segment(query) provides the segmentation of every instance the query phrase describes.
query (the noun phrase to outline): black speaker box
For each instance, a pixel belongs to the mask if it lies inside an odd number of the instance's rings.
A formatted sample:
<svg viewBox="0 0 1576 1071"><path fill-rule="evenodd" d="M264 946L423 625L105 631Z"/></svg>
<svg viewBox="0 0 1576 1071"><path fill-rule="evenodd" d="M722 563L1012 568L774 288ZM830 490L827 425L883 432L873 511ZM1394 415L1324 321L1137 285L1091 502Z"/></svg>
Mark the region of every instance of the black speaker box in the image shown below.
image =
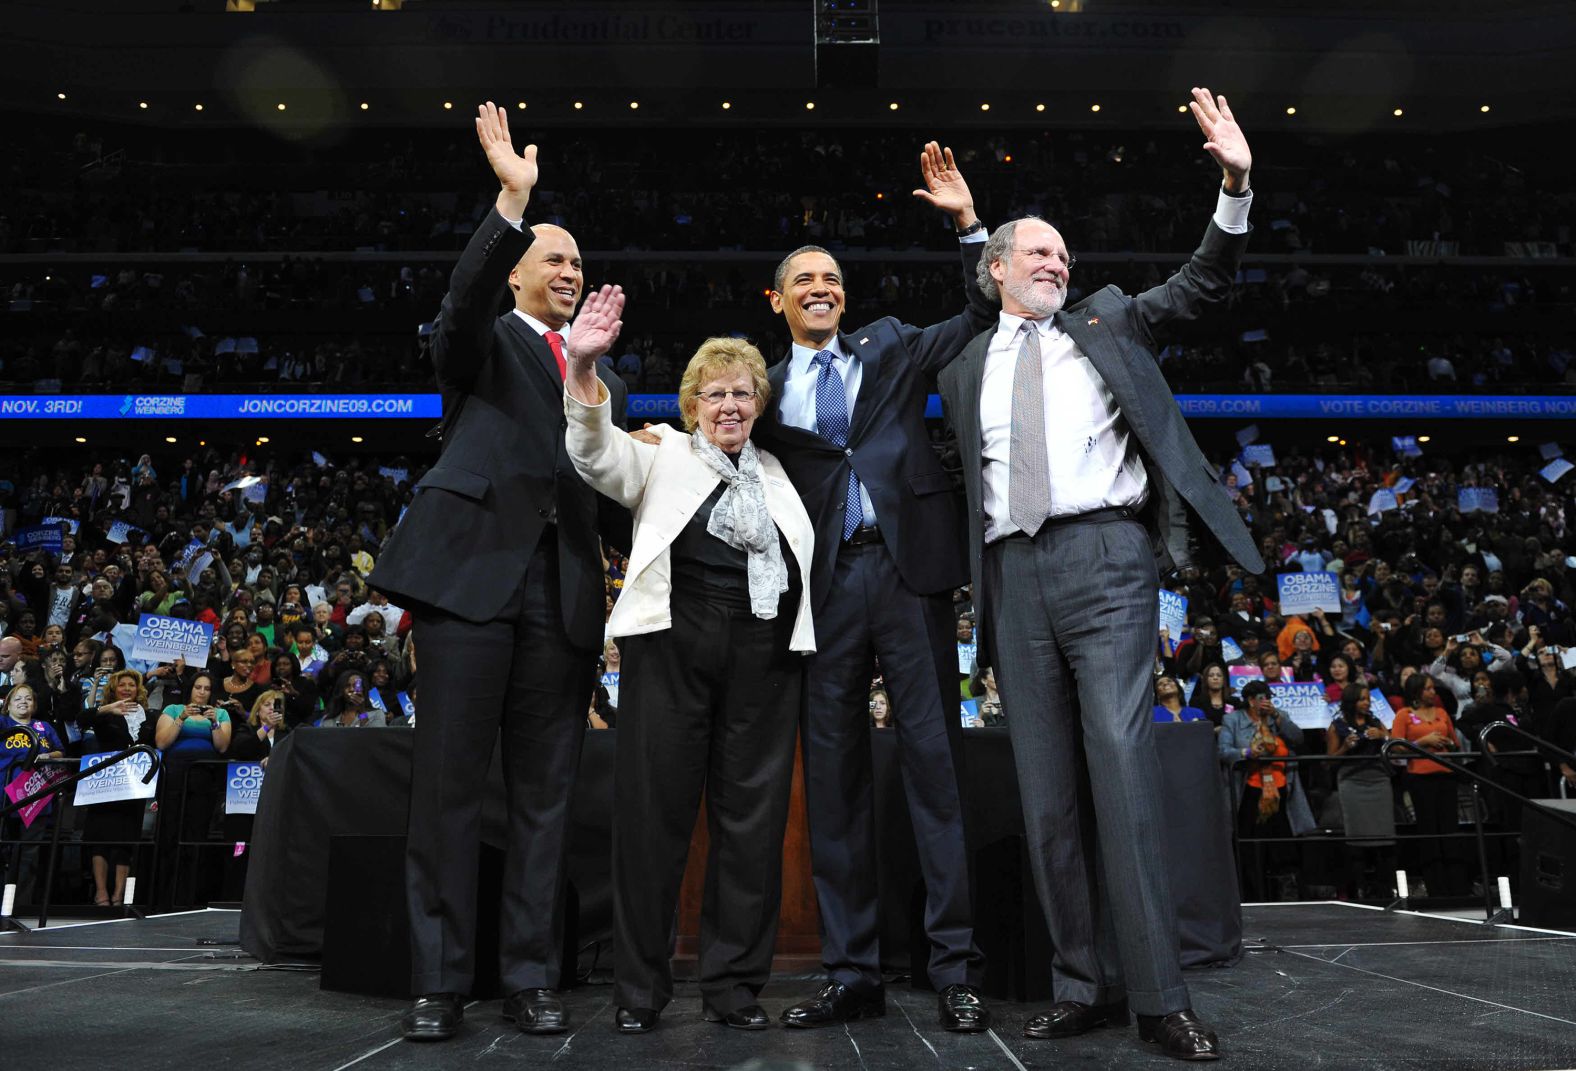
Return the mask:
<svg viewBox="0 0 1576 1071"><path fill-rule="evenodd" d="M1576 829L1562 823L1531 807L1524 807L1522 813L1520 908L1518 922L1523 925L1562 930L1576 930ZM1576 800L1549 799L1539 802L1576 819Z"/></svg>

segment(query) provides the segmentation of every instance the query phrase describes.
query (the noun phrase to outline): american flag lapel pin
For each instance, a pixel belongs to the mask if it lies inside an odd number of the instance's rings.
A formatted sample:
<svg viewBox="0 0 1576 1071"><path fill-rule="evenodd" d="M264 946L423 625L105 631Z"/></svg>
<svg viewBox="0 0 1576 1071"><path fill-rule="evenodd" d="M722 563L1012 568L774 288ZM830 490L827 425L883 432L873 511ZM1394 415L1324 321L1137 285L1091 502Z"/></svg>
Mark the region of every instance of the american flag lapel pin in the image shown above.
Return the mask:
<svg viewBox="0 0 1576 1071"><path fill-rule="evenodd" d="M870 343L870 339L868 336L861 339L860 342L861 345L866 345Z"/></svg>
<svg viewBox="0 0 1576 1071"><path fill-rule="evenodd" d="M1100 321L1098 316L1088 319L1087 325L1090 326L1098 325Z"/></svg>

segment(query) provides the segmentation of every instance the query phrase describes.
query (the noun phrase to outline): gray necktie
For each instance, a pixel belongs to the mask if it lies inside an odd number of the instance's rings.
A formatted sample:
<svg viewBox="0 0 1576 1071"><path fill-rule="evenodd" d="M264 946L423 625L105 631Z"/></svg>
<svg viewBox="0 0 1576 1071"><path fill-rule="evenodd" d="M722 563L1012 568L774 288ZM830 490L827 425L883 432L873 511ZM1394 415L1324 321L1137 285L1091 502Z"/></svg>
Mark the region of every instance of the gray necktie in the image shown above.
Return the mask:
<svg viewBox="0 0 1576 1071"><path fill-rule="evenodd" d="M1015 365L1012 394L1009 477L1009 517L1013 524L1031 537L1035 535L1049 513L1050 505L1049 470L1046 439L1040 336L1036 323L1025 322L1026 333Z"/></svg>

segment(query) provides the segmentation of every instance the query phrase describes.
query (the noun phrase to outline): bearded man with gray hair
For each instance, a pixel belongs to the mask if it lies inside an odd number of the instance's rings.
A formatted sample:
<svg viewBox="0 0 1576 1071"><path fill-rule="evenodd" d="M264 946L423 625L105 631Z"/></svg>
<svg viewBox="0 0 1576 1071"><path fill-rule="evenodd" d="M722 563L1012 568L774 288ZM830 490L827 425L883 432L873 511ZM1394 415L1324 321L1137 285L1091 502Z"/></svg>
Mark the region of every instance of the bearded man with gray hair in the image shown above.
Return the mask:
<svg viewBox="0 0 1576 1071"><path fill-rule="evenodd" d="M1178 1059L1218 1059L1218 1039L1194 1013L1180 971L1176 912L1166 872L1161 769L1153 746L1151 669L1158 628L1158 576L1188 562L1187 506L1251 573L1265 568L1252 539L1189 431L1155 359L1166 328L1227 297L1248 235L1250 149L1225 100L1195 87L1191 109L1225 178L1213 220L1191 260L1163 284L1132 298L1111 286L1064 310L1073 257L1057 228L1033 217L1002 225L988 241L979 265L982 288L1003 301L998 323L979 335L938 379L963 458L976 618L977 666L993 666L1014 747L1033 874L1052 940L1054 1007L1028 1021L1026 1037L1058 1039L1139 1018L1139 1035Z"/></svg>

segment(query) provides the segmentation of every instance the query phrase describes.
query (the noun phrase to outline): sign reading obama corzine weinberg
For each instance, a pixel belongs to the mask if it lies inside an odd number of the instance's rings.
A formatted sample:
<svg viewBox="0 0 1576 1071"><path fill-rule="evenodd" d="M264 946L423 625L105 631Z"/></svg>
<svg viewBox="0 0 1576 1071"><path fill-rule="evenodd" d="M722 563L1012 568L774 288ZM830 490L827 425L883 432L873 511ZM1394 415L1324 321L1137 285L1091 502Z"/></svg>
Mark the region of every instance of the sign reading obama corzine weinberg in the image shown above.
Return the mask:
<svg viewBox="0 0 1576 1071"><path fill-rule="evenodd" d="M172 662L179 658L184 659L188 667L205 668L214 637L214 626L203 622L160 615L144 614L139 617L135 642L129 656L155 663Z"/></svg>

